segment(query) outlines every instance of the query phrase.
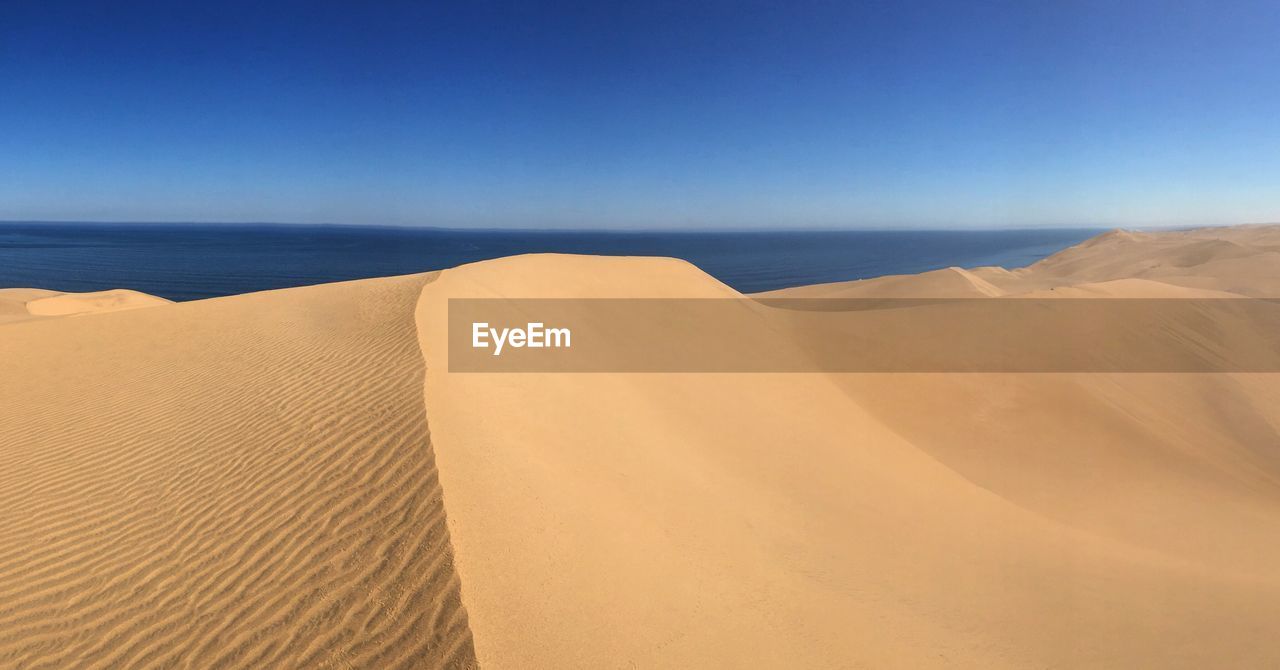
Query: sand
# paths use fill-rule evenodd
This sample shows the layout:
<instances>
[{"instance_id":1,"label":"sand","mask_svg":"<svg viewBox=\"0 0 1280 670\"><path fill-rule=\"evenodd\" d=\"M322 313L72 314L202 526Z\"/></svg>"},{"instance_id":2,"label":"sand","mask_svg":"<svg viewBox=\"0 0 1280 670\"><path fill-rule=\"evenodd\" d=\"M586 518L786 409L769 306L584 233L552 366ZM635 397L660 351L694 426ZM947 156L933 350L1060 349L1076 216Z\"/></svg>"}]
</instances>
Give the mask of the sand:
<instances>
[{"instance_id":1,"label":"sand","mask_svg":"<svg viewBox=\"0 0 1280 670\"><path fill-rule=\"evenodd\" d=\"M910 298L986 298L1004 295L1005 291L976 272L956 267L951 267L913 275L894 275L862 280L803 286L754 294L759 298L813 299Z\"/></svg>"},{"instance_id":2,"label":"sand","mask_svg":"<svg viewBox=\"0 0 1280 670\"><path fill-rule=\"evenodd\" d=\"M68 316L118 311L168 304L168 300L135 291L120 289L82 293L68 293L36 289L0 289L0 324L46 317Z\"/></svg>"},{"instance_id":3,"label":"sand","mask_svg":"<svg viewBox=\"0 0 1280 670\"><path fill-rule=\"evenodd\" d=\"M287 290L79 317L7 324L0 329L0 591L0 668L241 667L468 667L474 659L451 552L422 398L423 365L411 315L426 276Z\"/></svg>"},{"instance_id":4,"label":"sand","mask_svg":"<svg viewBox=\"0 0 1280 670\"><path fill-rule=\"evenodd\" d=\"M0 667L966 667L1280 667L1280 410L1280 374L942 374L655 374L449 373L445 316L450 298L736 298L741 296L687 263L666 259L535 255L472 264L434 274L327 285L109 313L8 323L0 329L1 376L0 424ZM1166 233L1109 233L1024 269L960 269L772 292L764 297L1209 298L1276 295L1280 287L1280 226ZM768 302L750 309L762 328L724 347L745 357L764 347L812 347ZM575 337L609 332L602 321ZM1228 345L1200 332L1204 347ZM54 296L15 295L24 304Z\"/></svg>"}]
</instances>

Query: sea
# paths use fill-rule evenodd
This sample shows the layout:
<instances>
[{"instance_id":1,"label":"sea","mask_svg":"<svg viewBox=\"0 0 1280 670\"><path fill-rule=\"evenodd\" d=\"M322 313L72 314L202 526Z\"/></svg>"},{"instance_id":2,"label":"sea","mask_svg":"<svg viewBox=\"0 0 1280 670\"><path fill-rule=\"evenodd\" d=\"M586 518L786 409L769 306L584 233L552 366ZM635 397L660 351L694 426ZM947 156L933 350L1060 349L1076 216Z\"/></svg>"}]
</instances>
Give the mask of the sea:
<instances>
[{"instance_id":1,"label":"sea","mask_svg":"<svg viewBox=\"0 0 1280 670\"><path fill-rule=\"evenodd\" d=\"M749 293L807 284L920 272L952 266L1022 267L1101 232L1091 228L943 231L869 231L633 232L477 230L336 225L265 224L165 224L0 222L0 288L32 287L74 292L126 288L181 301L346 280L430 271L509 255L546 252L630 256L669 256L687 260L738 291Z\"/></svg>"}]
</instances>

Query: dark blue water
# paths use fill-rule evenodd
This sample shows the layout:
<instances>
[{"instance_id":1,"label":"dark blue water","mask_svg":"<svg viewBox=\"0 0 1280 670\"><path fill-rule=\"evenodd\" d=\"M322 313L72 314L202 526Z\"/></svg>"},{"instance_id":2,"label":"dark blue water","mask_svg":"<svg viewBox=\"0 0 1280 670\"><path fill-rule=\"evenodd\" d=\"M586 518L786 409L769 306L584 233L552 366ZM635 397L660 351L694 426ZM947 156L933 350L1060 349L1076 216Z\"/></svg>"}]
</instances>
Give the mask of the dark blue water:
<instances>
[{"instance_id":1,"label":"dark blue water","mask_svg":"<svg viewBox=\"0 0 1280 670\"><path fill-rule=\"evenodd\" d=\"M124 287L176 300L190 300L262 290L441 269L475 261L522 253L541 252L678 257L689 261L743 293L799 285L923 271L950 266L1023 266L1100 232L1090 229L971 231L708 232L546 232L472 231L342 226L209 224L100 224L0 223L0 287L35 287L78 292Z\"/></svg>"}]
</instances>

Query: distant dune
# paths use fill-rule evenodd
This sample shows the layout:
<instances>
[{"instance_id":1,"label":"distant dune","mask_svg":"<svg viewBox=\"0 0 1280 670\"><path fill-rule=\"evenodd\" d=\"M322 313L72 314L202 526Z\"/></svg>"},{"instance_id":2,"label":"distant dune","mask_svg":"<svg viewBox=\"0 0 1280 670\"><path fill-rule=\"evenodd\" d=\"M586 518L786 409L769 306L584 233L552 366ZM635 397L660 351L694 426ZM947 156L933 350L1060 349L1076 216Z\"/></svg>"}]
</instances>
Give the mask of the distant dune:
<instances>
[{"instance_id":1,"label":"distant dune","mask_svg":"<svg viewBox=\"0 0 1280 670\"><path fill-rule=\"evenodd\" d=\"M1208 228L1171 232L1149 233L1114 230L1057 253L1030 266L1012 270L992 266L970 270L952 268L914 275L895 276L799 287L755 294L765 298L936 297L981 297L1125 279L1146 279L1169 285L1211 289L1257 297L1280 298L1280 225Z\"/></svg>"},{"instance_id":2,"label":"distant dune","mask_svg":"<svg viewBox=\"0 0 1280 670\"><path fill-rule=\"evenodd\" d=\"M10 322L42 317L64 316L118 311L165 304L171 302L165 299L129 290L121 289L84 293L64 293L39 289L0 289L0 324Z\"/></svg>"},{"instance_id":3,"label":"distant dune","mask_svg":"<svg viewBox=\"0 0 1280 670\"><path fill-rule=\"evenodd\" d=\"M447 308L450 298L740 298L689 263L667 259L533 255L478 263L430 274L342 283L64 318L51 317L160 301L119 291L88 299L29 289L0 291L0 468L0 667L655 667L1274 668L1280 659L1280 375L1272 373L472 374L448 372ZM1110 232L1023 269L958 269L773 291L761 298L1280 297L1280 225L1165 233ZM767 301L746 304L762 327L724 345L731 355L812 345ZM1194 323L1176 333L1226 357L1229 339Z\"/></svg>"}]
</instances>

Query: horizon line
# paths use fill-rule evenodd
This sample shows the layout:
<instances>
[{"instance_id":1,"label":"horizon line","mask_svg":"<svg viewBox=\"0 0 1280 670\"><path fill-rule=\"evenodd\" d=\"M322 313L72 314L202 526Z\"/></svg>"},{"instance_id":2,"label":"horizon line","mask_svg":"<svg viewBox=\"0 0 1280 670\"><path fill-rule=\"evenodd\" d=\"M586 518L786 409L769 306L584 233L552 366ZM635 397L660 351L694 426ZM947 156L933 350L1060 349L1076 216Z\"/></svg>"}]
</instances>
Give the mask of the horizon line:
<instances>
[{"instance_id":1,"label":"horizon line","mask_svg":"<svg viewBox=\"0 0 1280 670\"><path fill-rule=\"evenodd\" d=\"M995 232L999 231L1116 230L1142 231L1185 230L1219 227L1276 225L1280 222L1261 222L1135 225L1129 226L1106 223L1095 223L1011 226L1006 225L946 227L939 226L867 227L858 226L840 227L829 226L815 227L771 226L732 227L710 226L680 227L661 226L649 227L570 227L548 226L527 227L511 226L448 226L406 223L352 223L283 221L149 220L35 219L0 219L0 225L28 224L33 225L172 226L264 226L380 229L486 233L608 233L631 234L654 233L748 233L893 232Z\"/></svg>"}]
</instances>

